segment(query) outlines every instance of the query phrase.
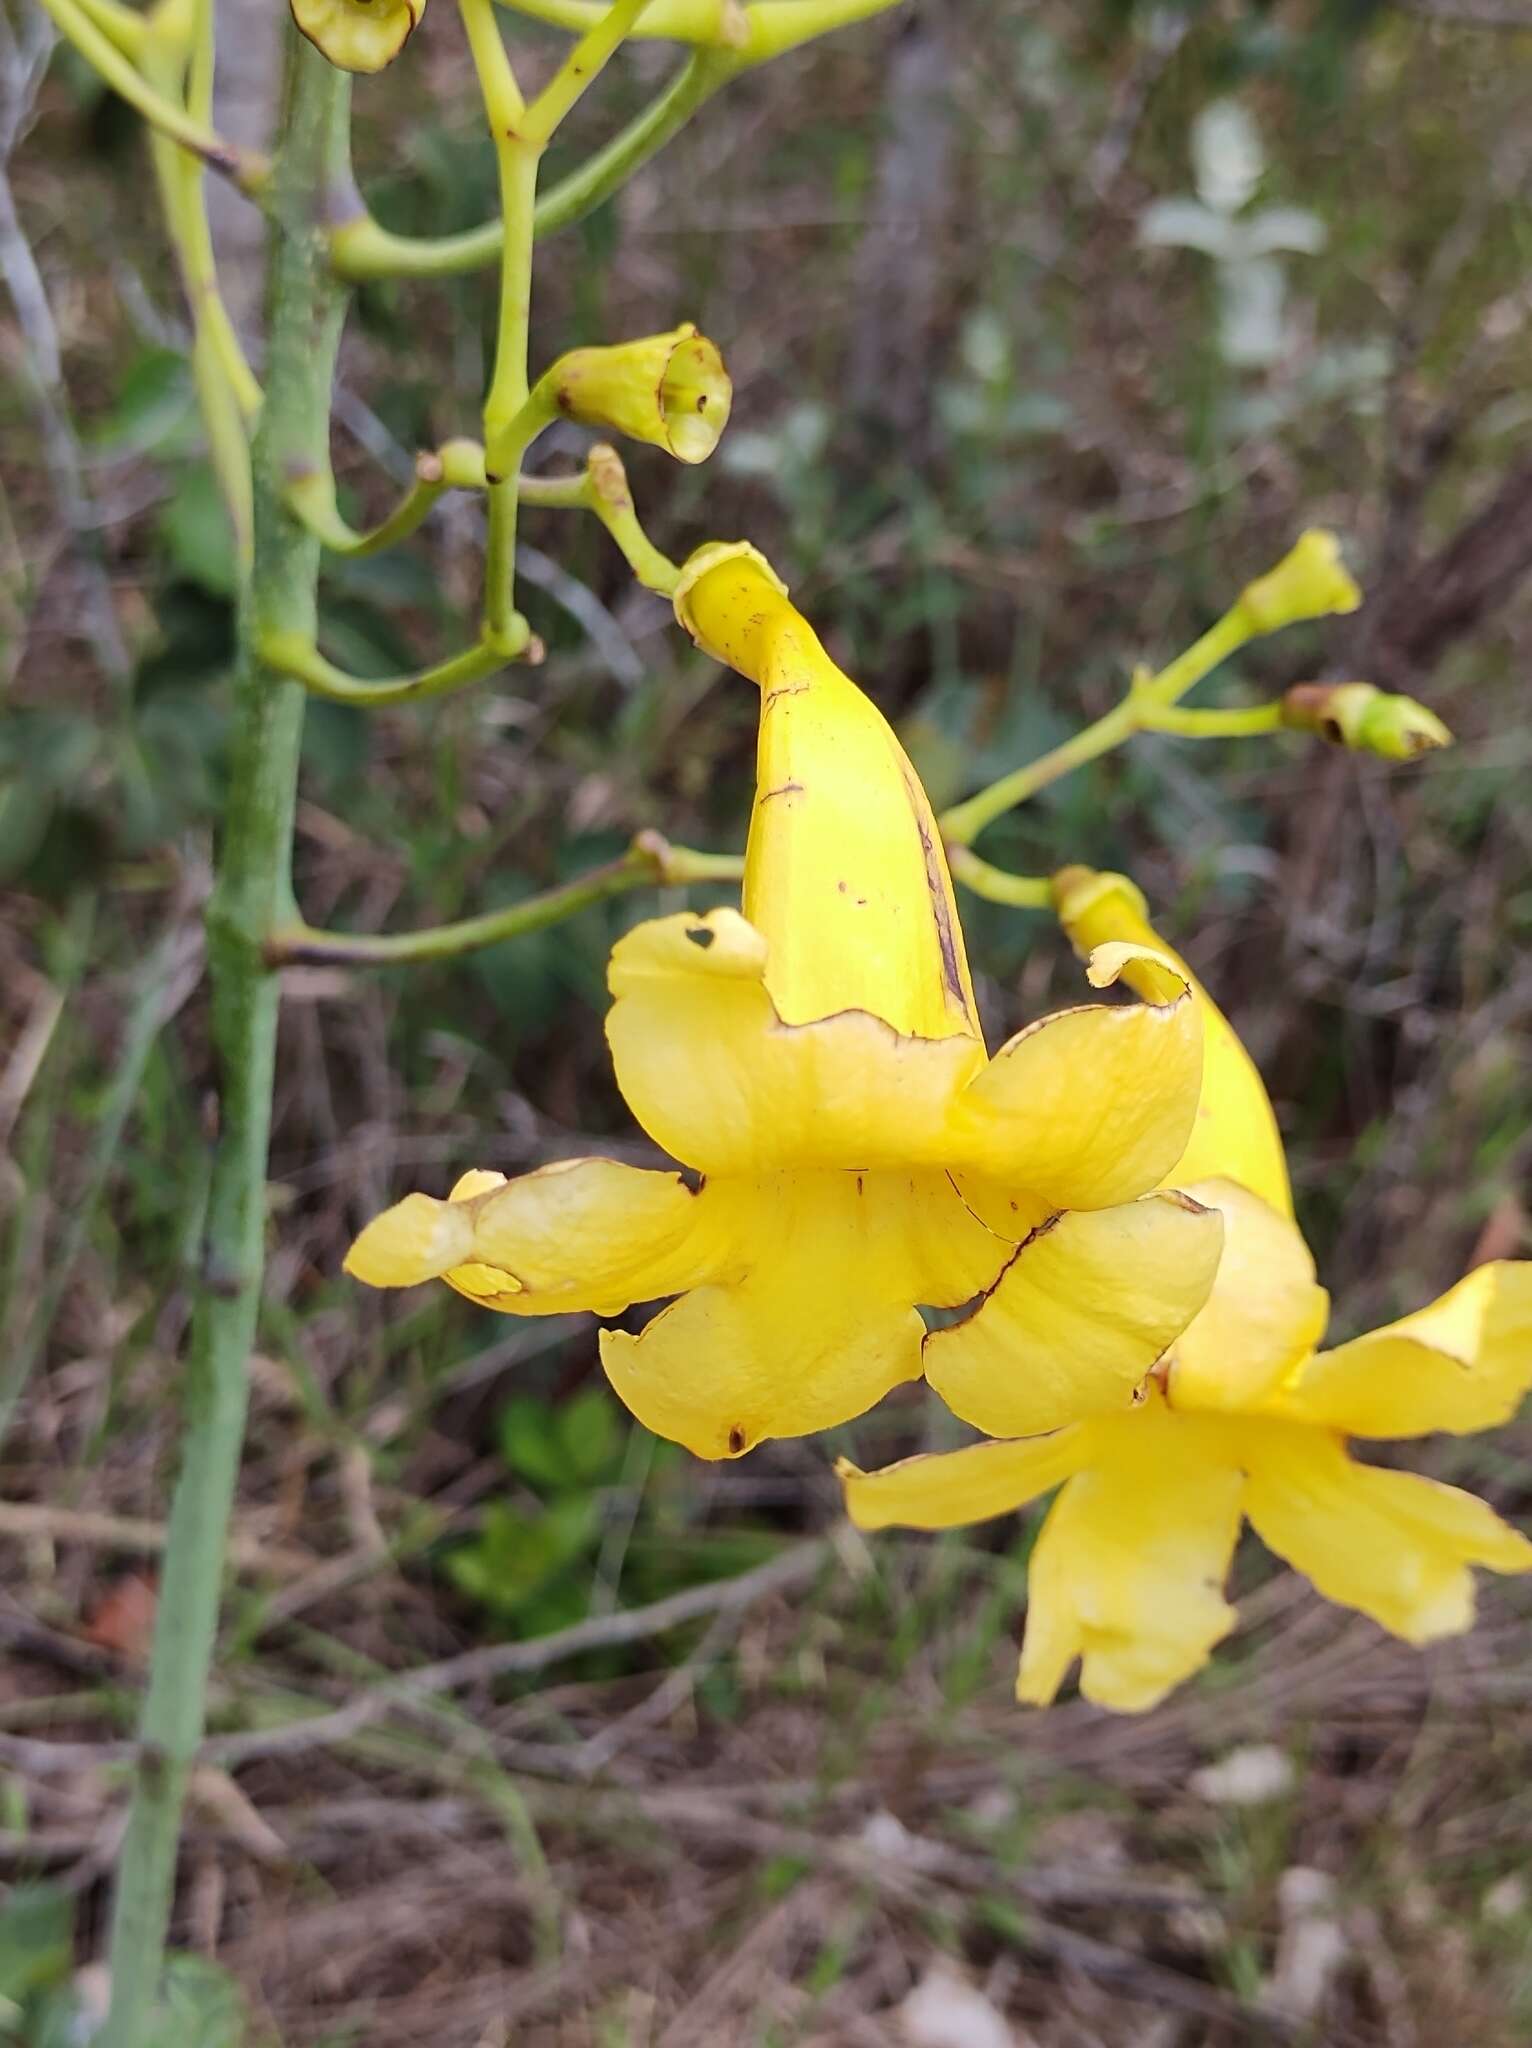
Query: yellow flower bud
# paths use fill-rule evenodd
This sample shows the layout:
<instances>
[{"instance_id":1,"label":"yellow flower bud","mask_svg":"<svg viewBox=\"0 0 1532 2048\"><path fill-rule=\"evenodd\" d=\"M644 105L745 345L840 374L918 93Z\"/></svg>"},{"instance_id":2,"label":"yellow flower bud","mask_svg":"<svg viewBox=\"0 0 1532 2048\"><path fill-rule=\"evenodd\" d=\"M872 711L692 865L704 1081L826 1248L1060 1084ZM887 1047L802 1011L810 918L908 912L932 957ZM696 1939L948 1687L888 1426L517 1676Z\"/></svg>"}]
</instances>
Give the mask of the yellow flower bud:
<instances>
[{"instance_id":1,"label":"yellow flower bud","mask_svg":"<svg viewBox=\"0 0 1532 2048\"><path fill-rule=\"evenodd\" d=\"M1360 591L1342 562L1338 537L1323 528L1306 530L1286 556L1268 573L1249 584L1241 594L1237 609L1243 614L1252 636L1268 634L1296 622L1355 611L1362 601Z\"/></svg>"},{"instance_id":2,"label":"yellow flower bud","mask_svg":"<svg viewBox=\"0 0 1532 2048\"><path fill-rule=\"evenodd\" d=\"M584 424L659 446L681 462L699 464L714 451L729 415L733 389L717 347L688 322L668 333L610 346L577 349L559 358L539 381L536 397L551 410Z\"/></svg>"},{"instance_id":3,"label":"yellow flower bud","mask_svg":"<svg viewBox=\"0 0 1532 2048\"><path fill-rule=\"evenodd\" d=\"M1313 732L1343 747L1401 761L1451 743L1453 736L1440 717L1408 696L1387 693L1364 681L1335 684L1308 683L1292 687L1282 699L1282 723L1290 729Z\"/></svg>"},{"instance_id":4,"label":"yellow flower bud","mask_svg":"<svg viewBox=\"0 0 1532 2048\"><path fill-rule=\"evenodd\" d=\"M399 52L425 13L426 0L290 0L292 16L298 28L336 68L359 73L375 73L386 67Z\"/></svg>"}]
</instances>

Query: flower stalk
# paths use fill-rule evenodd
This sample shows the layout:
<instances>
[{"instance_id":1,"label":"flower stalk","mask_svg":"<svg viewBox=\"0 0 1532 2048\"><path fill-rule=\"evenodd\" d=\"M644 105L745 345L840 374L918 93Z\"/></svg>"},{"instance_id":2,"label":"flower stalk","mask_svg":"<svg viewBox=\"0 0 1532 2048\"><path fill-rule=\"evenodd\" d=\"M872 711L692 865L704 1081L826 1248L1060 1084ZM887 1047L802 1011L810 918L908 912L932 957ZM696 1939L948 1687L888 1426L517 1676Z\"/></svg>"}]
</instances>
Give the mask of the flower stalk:
<instances>
[{"instance_id":1,"label":"flower stalk","mask_svg":"<svg viewBox=\"0 0 1532 2048\"><path fill-rule=\"evenodd\" d=\"M358 934L320 931L297 920L271 932L264 951L269 966L314 965L395 966L454 958L552 926L598 902L645 887L679 887L702 882L739 881L743 870L743 858L675 846L653 830L639 833L626 853L582 876L514 904L447 924L399 934Z\"/></svg>"},{"instance_id":2,"label":"flower stalk","mask_svg":"<svg viewBox=\"0 0 1532 2048\"><path fill-rule=\"evenodd\" d=\"M203 1730L207 1679L215 1642L226 1537L244 1433L248 1374L262 1278L266 1180L279 990L262 950L270 929L291 910L290 853L304 698L300 687L270 672L258 654L262 638L280 625L313 633L319 546L287 512L282 493L289 465L323 448L343 302L314 229L323 194L345 171L349 80L293 34L272 201L279 228L274 246L268 392L254 446L253 565L243 604L230 789L216 885L208 916L213 1032L222 1081L204 1260L195 1307L179 1476L172 1505L135 1784L114 1899L110 1953L112 2002L97 2048L149 2048L173 1894L178 1830L188 1777Z\"/></svg>"}]
</instances>

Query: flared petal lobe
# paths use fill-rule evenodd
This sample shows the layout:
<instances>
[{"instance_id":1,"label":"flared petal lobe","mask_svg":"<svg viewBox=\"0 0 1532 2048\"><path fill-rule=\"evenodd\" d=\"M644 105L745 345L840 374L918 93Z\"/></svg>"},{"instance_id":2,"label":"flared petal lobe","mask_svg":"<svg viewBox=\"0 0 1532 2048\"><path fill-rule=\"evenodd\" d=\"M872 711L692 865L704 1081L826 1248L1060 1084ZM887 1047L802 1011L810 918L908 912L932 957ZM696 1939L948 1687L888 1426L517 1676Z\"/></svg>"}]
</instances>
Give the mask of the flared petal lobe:
<instances>
[{"instance_id":1,"label":"flared petal lobe","mask_svg":"<svg viewBox=\"0 0 1532 2048\"><path fill-rule=\"evenodd\" d=\"M1218 1214L1169 1190L1113 1209L1059 1214L1027 1237L968 1319L929 1334L925 1347L926 1378L953 1413L991 1437L1021 1437L1053 1430L1092 1415L1126 1413L1148 1372L1207 1300L1218 1264L1223 1227Z\"/></svg>"},{"instance_id":2,"label":"flared petal lobe","mask_svg":"<svg viewBox=\"0 0 1532 2048\"><path fill-rule=\"evenodd\" d=\"M1416 1645L1468 1629L1474 1617L1473 1564L1509 1574L1532 1570L1532 1544L1473 1495L1419 1476L1360 1465L1327 1430L1262 1420L1243 1431L1248 1472L1244 1510L1267 1547L1305 1575L1324 1597L1358 1610Z\"/></svg>"},{"instance_id":3,"label":"flared petal lobe","mask_svg":"<svg viewBox=\"0 0 1532 2048\"><path fill-rule=\"evenodd\" d=\"M870 1011L907 1037L980 1036L961 927L939 828L920 781L887 721L861 689L837 668L773 574L751 550L715 546L692 558L676 597L677 615L701 646L760 685L761 697L756 793L747 846L742 910L767 945L767 986L783 1021L798 1025L848 1010Z\"/></svg>"},{"instance_id":4,"label":"flared petal lobe","mask_svg":"<svg viewBox=\"0 0 1532 2048\"><path fill-rule=\"evenodd\" d=\"M1280 1132L1261 1076L1232 1027L1185 964L1152 928L1141 892L1125 876L1067 867L1053 879L1057 915L1078 952L1085 954L1112 940L1155 950L1174 961L1195 992L1200 1008L1205 1040L1200 1101L1185 1150L1165 1173L1166 1183L1179 1186L1214 1177L1236 1180L1285 1217L1293 1214L1290 1184ZM1142 994L1140 968L1130 964L1123 977Z\"/></svg>"},{"instance_id":5,"label":"flared petal lobe","mask_svg":"<svg viewBox=\"0 0 1532 2048\"><path fill-rule=\"evenodd\" d=\"M1091 956L1087 974L1095 987L1107 987L1121 976L1144 997L1137 1003L1081 1006L1043 1017L1010 1040L974 1078L954 1104L948 1155L956 1169L1036 1193L1056 1208L1103 1208L1138 1197L1162 1181L1183 1150L1196 1112L1202 1069L1202 1024L1187 981L1162 957L1127 946L1104 945Z\"/></svg>"},{"instance_id":6,"label":"flared petal lobe","mask_svg":"<svg viewBox=\"0 0 1532 2048\"><path fill-rule=\"evenodd\" d=\"M767 1437L803 1435L844 1423L872 1406L896 1385L920 1377L924 1323L913 1305L920 1301L959 1301L989 1277L1009 1250L965 1211L944 1174L858 1174L833 1172L784 1174L756 1182L711 1181L705 1193L725 1211L728 1240L748 1248L748 1269L737 1282L699 1287L658 1314L638 1336L606 1331L601 1340L603 1365L620 1398L645 1425L708 1459L739 1456Z\"/></svg>"},{"instance_id":7,"label":"flared petal lobe","mask_svg":"<svg viewBox=\"0 0 1532 2048\"><path fill-rule=\"evenodd\" d=\"M1221 1593L1240 1527L1242 1472L1224 1445L1217 1423L1186 1423L1170 1415L1156 1393L1139 1414L1125 1421L1088 1425L1092 1455L1088 1469L1068 1481L1048 1516L1031 1558L1026 1631L1016 1691L1021 1702L1042 1705L1052 1702L1076 1656L1082 1658L1081 1692L1099 1705L1127 1712L1145 1711L1200 1667L1237 1618Z\"/></svg>"},{"instance_id":8,"label":"flared petal lobe","mask_svg":"<svg viewBox=\"0 0 1532 2048\"><path fill-rule=\"evenodd\" d=\"M1291 1377L1275 1405L1279 1412L1363 1437L1399 1438L1439 1431L1462 1434L1497 1425L1514 1415L1532 1383L1532 1262L1492 1262L1476 1269L1434 1303L1393 1324L1307 1360Z\"/></svg>"},{"instance_id":9,"label":"flared petal lobe","mask_svg":"<svg viewBox=\"0 0 1532 2048\"><path fill-rule=\"evenodd\" d=\"M556 1162L512 1181L482 1172L465 1176L445 1202L414 1193L375 1219L359 1236L344 1262L348 1273L374 1287L399 1287L440 1277L486 1307L521 1316L579 1310L614 1315L632 1304L680 1291L727 1269L731 1254L715 1209L675 1175L632 1168L603 1158Z\"/></svg>"}]
</instances>

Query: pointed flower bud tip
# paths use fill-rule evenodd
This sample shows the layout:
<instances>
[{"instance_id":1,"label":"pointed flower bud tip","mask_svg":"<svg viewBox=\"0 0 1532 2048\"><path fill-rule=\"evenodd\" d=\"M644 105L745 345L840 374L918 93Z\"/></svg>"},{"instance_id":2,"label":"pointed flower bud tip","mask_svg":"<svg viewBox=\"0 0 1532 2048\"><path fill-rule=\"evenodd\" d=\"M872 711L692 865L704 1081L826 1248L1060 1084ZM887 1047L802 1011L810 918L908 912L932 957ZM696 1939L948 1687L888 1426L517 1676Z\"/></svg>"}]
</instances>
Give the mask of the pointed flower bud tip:
<instances>
[{"instance_id":1,"label":"pointed flower bud tip","mask_svg":"<svg viewBox=\"0 0 1532 2048\"><path fill-rule=\"evenodd\" d=\"M1315 733L1335 744L1392 760L1404 760L1452 743L1452 732L1435 713L1407 696L1387 693L1364 681L1334 684L1306 683L1288 690L1282 701L1282 722L1287 728Z\"/></svg>"},{"instance_id":2,"label":"pointed flower bud tip","mask_svg":"<svg viewBox=\"0 0 1532 2048\"><path fill-rule=\"evenodd\" d=\"M668 333L610 346L575 349L557 360L539 381L539 390L552 409L583 424L661 447L678 460L692 465L704 461L714 450L729 416L733 390L718 348L689 322Z\"/></svg>"},{"instance_id":3,"label":"pointed flower bud tip","mask_svg":"<svg viewBox=\"0 0 1532 2048\"><path fill-rule=\"evenodd\" d=\"M372 74L385 68L399 52L422 18L427 0L290 0L291 12L297 28L339 70Z\"/></svg>"},{"instance_id":4,"label":"pointed flower bud tip","mask_svg":"<svg viewBox=\"0 0 1532 2048\"><path fill-rule=\"evenodd\" d=\"M1265 635L1300 621L1356 611L1362 601L1361 592L1341 560L1339 539L1329 530L1315 528L1305 531L1286 556L1271 571L1246 586L1238 602L1253 635Z\"/></svg>"},{"instance_id":5,"label":"pointed flower bud tip","mask_svg":"<svg viewBox=\"0 0 1532 2048\"><path fill-rule=\"evenodd\" d=\"M684 564L673 600L677 620L702 650L754 680L759 680L763 628L772 616L795 616L788 601L788 588L759 550L744 541L732 543L710 542L698 548Z\"/></svg>"}]
</instances>

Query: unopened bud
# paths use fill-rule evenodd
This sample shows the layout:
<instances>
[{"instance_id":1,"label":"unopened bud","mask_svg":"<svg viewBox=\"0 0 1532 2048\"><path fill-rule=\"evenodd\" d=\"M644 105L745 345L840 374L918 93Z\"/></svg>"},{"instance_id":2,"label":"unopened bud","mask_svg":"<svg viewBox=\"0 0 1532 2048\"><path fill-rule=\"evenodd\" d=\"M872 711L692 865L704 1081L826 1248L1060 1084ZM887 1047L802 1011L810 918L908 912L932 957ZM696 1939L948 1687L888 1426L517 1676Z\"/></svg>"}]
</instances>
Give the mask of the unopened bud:
<instances>
[{"instance_id":1,"label":"unopened bud","mask_svg":"<svg viewBox=\"0 0 1532 2048\"><path fill-rule=\"evenodd\" d=\"M291 12L298 29L339 69L359 73L375 73L386 67L399 52L423 16L427 0L290 0Z\"/></svg>"},{"instance_id":2,"label":"unopened bud","mask_svg":"<svg viewBox=\"0 0 1532 2048\"><path fill-rule=\"evenodd\" d=\"M1318 528L1305 530L1288 554L1271 570L1248 585L1241 594L1238 607L1248 622L1252 636L1271 633L1296 622L1355 611L1362 602L1361 593L1341 559L1339 541L1332 532Z\"/></svg>"},{"instance_id":3,"label":"unopened bud","mask_svg":"<svg viewBox=\"0 0 1532 2048\"><path fill-rule=\"evenodd\" d=\"M713 452L729 416L733 389L717 347L688 322L669 333L611 346L576 349L558 359L538 382L537 395L552 410L584 424L661 447L681 462L699 464Z\"/></svg>"},{"instance_id":4,"label":"unopened bud","mask_svg":"<svg viewBox=\"0 0 1532 2048\"><path fill-rule=\"evenodd\" d=\"M1399 761L1452 743L1452 732L1436 714L1407 696L1387 693L1364 681L1332 684L1311 683L1294 686L1282 698L1282 724L1291 729L1316 733L1335 744Z\"/></svg>"}]
</instances>

